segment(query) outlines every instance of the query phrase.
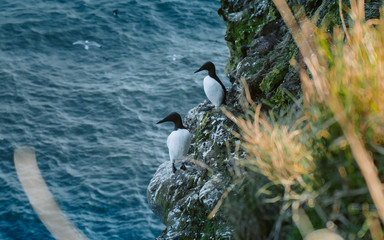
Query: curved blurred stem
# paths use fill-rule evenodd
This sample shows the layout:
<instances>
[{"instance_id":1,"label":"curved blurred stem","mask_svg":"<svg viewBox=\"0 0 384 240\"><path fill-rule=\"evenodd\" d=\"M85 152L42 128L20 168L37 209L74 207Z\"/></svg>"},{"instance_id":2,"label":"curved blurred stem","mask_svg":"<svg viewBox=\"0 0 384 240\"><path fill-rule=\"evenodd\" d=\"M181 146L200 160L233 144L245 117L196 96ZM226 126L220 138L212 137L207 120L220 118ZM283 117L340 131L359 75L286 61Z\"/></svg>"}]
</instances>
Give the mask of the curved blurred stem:
<instances>
[{"instance_id":1,"label":"curved blurred stem","mask_svg":"<svg viewBox=\"0 0 384 240\"><path fill-rule=\"evenodd\" d=\"M287 212L291 204L290 201L291 200L290 195L291 189L289 184L284 184L284 191L283 202L280 210L280 214L271 231L267 239L268 240L278 240L280 236L280 233L282 225L283 220L286 218Z\"/></svg>"},{"instance_id":2,"label":"curved blurred stem","mask_svg":"<svg viewBox=\"0 0 384 240\"><path fill-rule=\"evenodd\" d=\"M316 89L319 102L330 108L333 113L336 120L339 124L351 148L352 153L366 182L373 201L376 206L379 216L384 223L384 193L382 188L382 184L378 176L376 167L362 140L357 134L352 123L346 116L345 110L337 98L337 97L330 94L330 88L322 71L318 71L320 66L316 50L310 43L314 36L313 32L310 25L305 26L308 21L304 21L301 25L297 22L285 0L273 0L284 21L290 30L305 60L306 65L313 75L313 83L308 84L311 86L315 86L314 89ZM364 21L364 0L350 0L352 12L355 14L357 21Z\"/></svg>"},{"instance_id":3,"label":"curved blurred stem","mask_svg":"<svg viewBox=\"0 0 384 240\"><path fill-rule=\"evenodd\" d=\"M365 147L363 142L360 137L358 137L356 133L352 123L348 119L345 113L343 108L338 100L333 97L330 101L330 106L333 111L335 118L339 123L346 138L346 139L350 146L353 155L367 184L369 191L373 201L376 206L379 216L384 223L384 194L381 181L379 179L376 167L372 158Z\"/></svg>"},{"instance_id":4,"label":"curved blurred stem","mask_svg":"<svg viewBox=\"0 0 384 240\"><path fill-rule=\"evenodd\" d=\"M339 0L339 10L340 16L342 23L343 28L346 35L346 37L349 44L350 42L350 36L348 30L346 26L345 21L343 14L342 5L342 0Z\"/></svg>"}]
</instances>

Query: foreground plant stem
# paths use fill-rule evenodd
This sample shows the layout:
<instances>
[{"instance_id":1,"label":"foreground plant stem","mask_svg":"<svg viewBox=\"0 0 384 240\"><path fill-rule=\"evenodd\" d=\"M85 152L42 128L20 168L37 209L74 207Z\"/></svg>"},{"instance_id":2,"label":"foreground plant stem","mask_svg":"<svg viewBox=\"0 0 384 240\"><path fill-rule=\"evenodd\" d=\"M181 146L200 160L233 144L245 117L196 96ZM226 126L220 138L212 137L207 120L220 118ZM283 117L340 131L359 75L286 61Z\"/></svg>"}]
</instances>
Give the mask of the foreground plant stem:
<instances>
[{"instance_id":1,"label":"foreground plant stem","mask_svg":"<svg viewBox=\"0 0 384 240\"><path fill-rule=\"evenodd\" d=\"M284 21L289 28L292 34L294 39L297 44L307 66L313 75L314 87L316 91L319 102L330 108L333 113L335 118L340 125L344 135L349 145L350 145L353 156L358 165L366 183L373 201L376 206L377 210L382 222L384 222L384 193L381 181L378 176L377 170L375 165L361 138L357 134L352 123L347 117L344 109L338 99L330 93L328 84L323 72L318 68L320 62L316 49L313 45L314 32L309 25L306 25L309 21L305 19L303 24L299 25L285 0L273 0ZM358 19L355 21L364 21L364 1L360 0L357 5L355 0L351 0L351 6L357 10ZM303 79L302 77L303 84L307 84Z\"/></svg>"},{"instance_id":2,"label":"foreground plant stem","mask_svg":"<svg viewBox=\"0 0 384 240\"><path fill-rule=\"evenodd\" d=\"M371 196L376 206L379 216L384 223L384 194L382 184L378 176L377 170L373 160L371 156L366 149L361 137L358 137L355 131L351 122L349 122L344 110L338 101L339 100L334 99L331 107L333 111L335 118L339 123L342 129L344 135L346 139L350 146L353 155L359 167L366 182Z\"/></svg>"}]
</instances>

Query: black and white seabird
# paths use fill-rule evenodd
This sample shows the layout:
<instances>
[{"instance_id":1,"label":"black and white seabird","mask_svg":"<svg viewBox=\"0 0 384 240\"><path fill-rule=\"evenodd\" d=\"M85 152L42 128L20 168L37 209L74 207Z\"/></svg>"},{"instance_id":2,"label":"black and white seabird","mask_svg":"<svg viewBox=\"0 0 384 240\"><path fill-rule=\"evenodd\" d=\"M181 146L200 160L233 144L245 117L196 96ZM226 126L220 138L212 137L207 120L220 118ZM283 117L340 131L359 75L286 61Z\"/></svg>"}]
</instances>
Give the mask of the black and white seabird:
<instances>
[{"instance_id":1,"label":"black and white seabird","mask_svg":"<svg viewBox=\"0 0 384 240\"><path fill-rule=\"evenodd\" d=\"M215 66L212 62L208 61L209 62L204 63L195 73L199 72L203 70L207 70L209 75L205 77L203 82L204 88L205 93L207 97L216 107L222 105L220 104L225 104L226 98L226 94L227 92L225 87L216 74L215 70Z\"/></svg>"},{"instance_id":2,"label":"black and white seabird","mask_svg":"<svg viewBox=\"0 0 384 240\"><path fill-rule=\"evenodd\" d=\"M183 126L181 117L178 113L174 112L166 117L162 120L157 123L158 124L165 122L174 122L174 129L167 139L167 144L169 151L169 156L172 163L172 169L174 173L176 172L175 161L178 160L182 160L187 154L190 146L191 140L191 135L187 129ZM183 161L181 169L185 170L185 166Z\"/></svg>"}]
</instances>

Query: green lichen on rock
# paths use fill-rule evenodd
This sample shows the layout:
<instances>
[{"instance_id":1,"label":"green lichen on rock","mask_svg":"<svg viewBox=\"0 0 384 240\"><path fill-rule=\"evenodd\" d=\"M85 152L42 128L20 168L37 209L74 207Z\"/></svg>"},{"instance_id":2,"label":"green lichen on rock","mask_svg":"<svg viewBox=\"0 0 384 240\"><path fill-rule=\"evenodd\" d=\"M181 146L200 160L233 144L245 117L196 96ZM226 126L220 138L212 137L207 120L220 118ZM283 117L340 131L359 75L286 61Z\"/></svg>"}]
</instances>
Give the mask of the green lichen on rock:
<instances>
[{"instance_id":1,"label":"green lichen on rock","mask_svg":"<svg viewBox=\"0 0 384 240\"><path fill-rule=\"evenodd\" d=\"M265 24L277 18L278 13L271 1L263 0L253 4L251 3L245 5L238 2L226 1L222 0L222 7L220 12L227 24L227 29L225 37L230 54L225 72L227 73L233 70L241 58L241 46L246 45L251 45L256 35L260 32Z\"/></svg>"},{"instance_id":2,"label":"green lichen on rock","mask_svg":"<svg viewBox=\"0 0 384 240\"><path fill-rule=\"evenodd\" d=\"M199 144L207 139L207 135L208 134L204 133L204 128L206 125L208 121L209 117L209 113L205 113L203 116L201 123L198 126L195 133L195 137L194 152L194 157L196 160L198 156L196 155L200 152L198 150Z\"/></svg>"},{"instance_id":3,"label":"green lichen on rock","mask_svg":"<svg viewBox=\"0 0 384 240\"><path fill-rule=\"evenodd\" d=\"M289 102L287 99L289 99L290 96L284 93L285 92L281 89L283 88L278 88L268 103L268 104L270 107L279 109L280 108L285 108L288 106Z\"/></svg>"},{"instance_id":4,"label":"green lichen on rock","mask_svg":"<svg viewBox=\"0 0 384 240\"><path fill-rule=\"evenodd\" d=\"M285 75L288 71L288 67L285 65L282 64L280 65L269 72L267 74L263 80L260 84L260 89L265 93L267 93L273 90L279 84L281 84L285 76Z\"/></svg>"},{"instance_id":5,"label":"green lichen on rock","mask_svg":"<svg viewBox=\"0 0 384 240\"><path fill-rule=\"evenodd\" d=\"M227 31L226 38L229 49L232 49L226 68L230 75L231 82L237 83L241 77L245 77L247 83L250 87L252 98L258 103L278 101L280 107L282 102L289 103L291 99L282 94L278 89L284 80L290 82L287 78L287 74L291 69L289 61L296 56L298 51L288 30L285 26L275 7L271 1L252 1L246 5L239 4L240 0L231 3L241 5L237 9L224 4L222 13L227 22ZM236 10L241 12L244 17L247 12L249 17L244 19L240 18L233 22L230 16L236 14L231 12ZM250 47L245 58L242 58L240 49L245 43ZM296 95L300 90L299 86L292 95ZM288 76L294 78L294 74Z\"/></svg>"}]
</instances>

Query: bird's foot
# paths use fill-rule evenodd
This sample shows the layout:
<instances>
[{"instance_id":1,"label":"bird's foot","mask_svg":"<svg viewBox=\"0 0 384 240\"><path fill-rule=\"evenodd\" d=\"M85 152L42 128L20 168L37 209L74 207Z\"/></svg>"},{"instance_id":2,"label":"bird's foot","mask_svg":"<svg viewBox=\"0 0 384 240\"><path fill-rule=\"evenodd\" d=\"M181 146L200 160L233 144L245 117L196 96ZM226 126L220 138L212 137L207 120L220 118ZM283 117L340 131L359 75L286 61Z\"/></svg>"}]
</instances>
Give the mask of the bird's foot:
<instances>
[{"instance_id":1,"label":"bird's foot","mask_svg":"<svg viewBox=\"0 0 384 240\"><path fill-rule=\"evenodd\" d=\"M172 169L174 174L175 173L177 169L176 168L174 164L172 164Z\"/></svg>"}]
</instances>

